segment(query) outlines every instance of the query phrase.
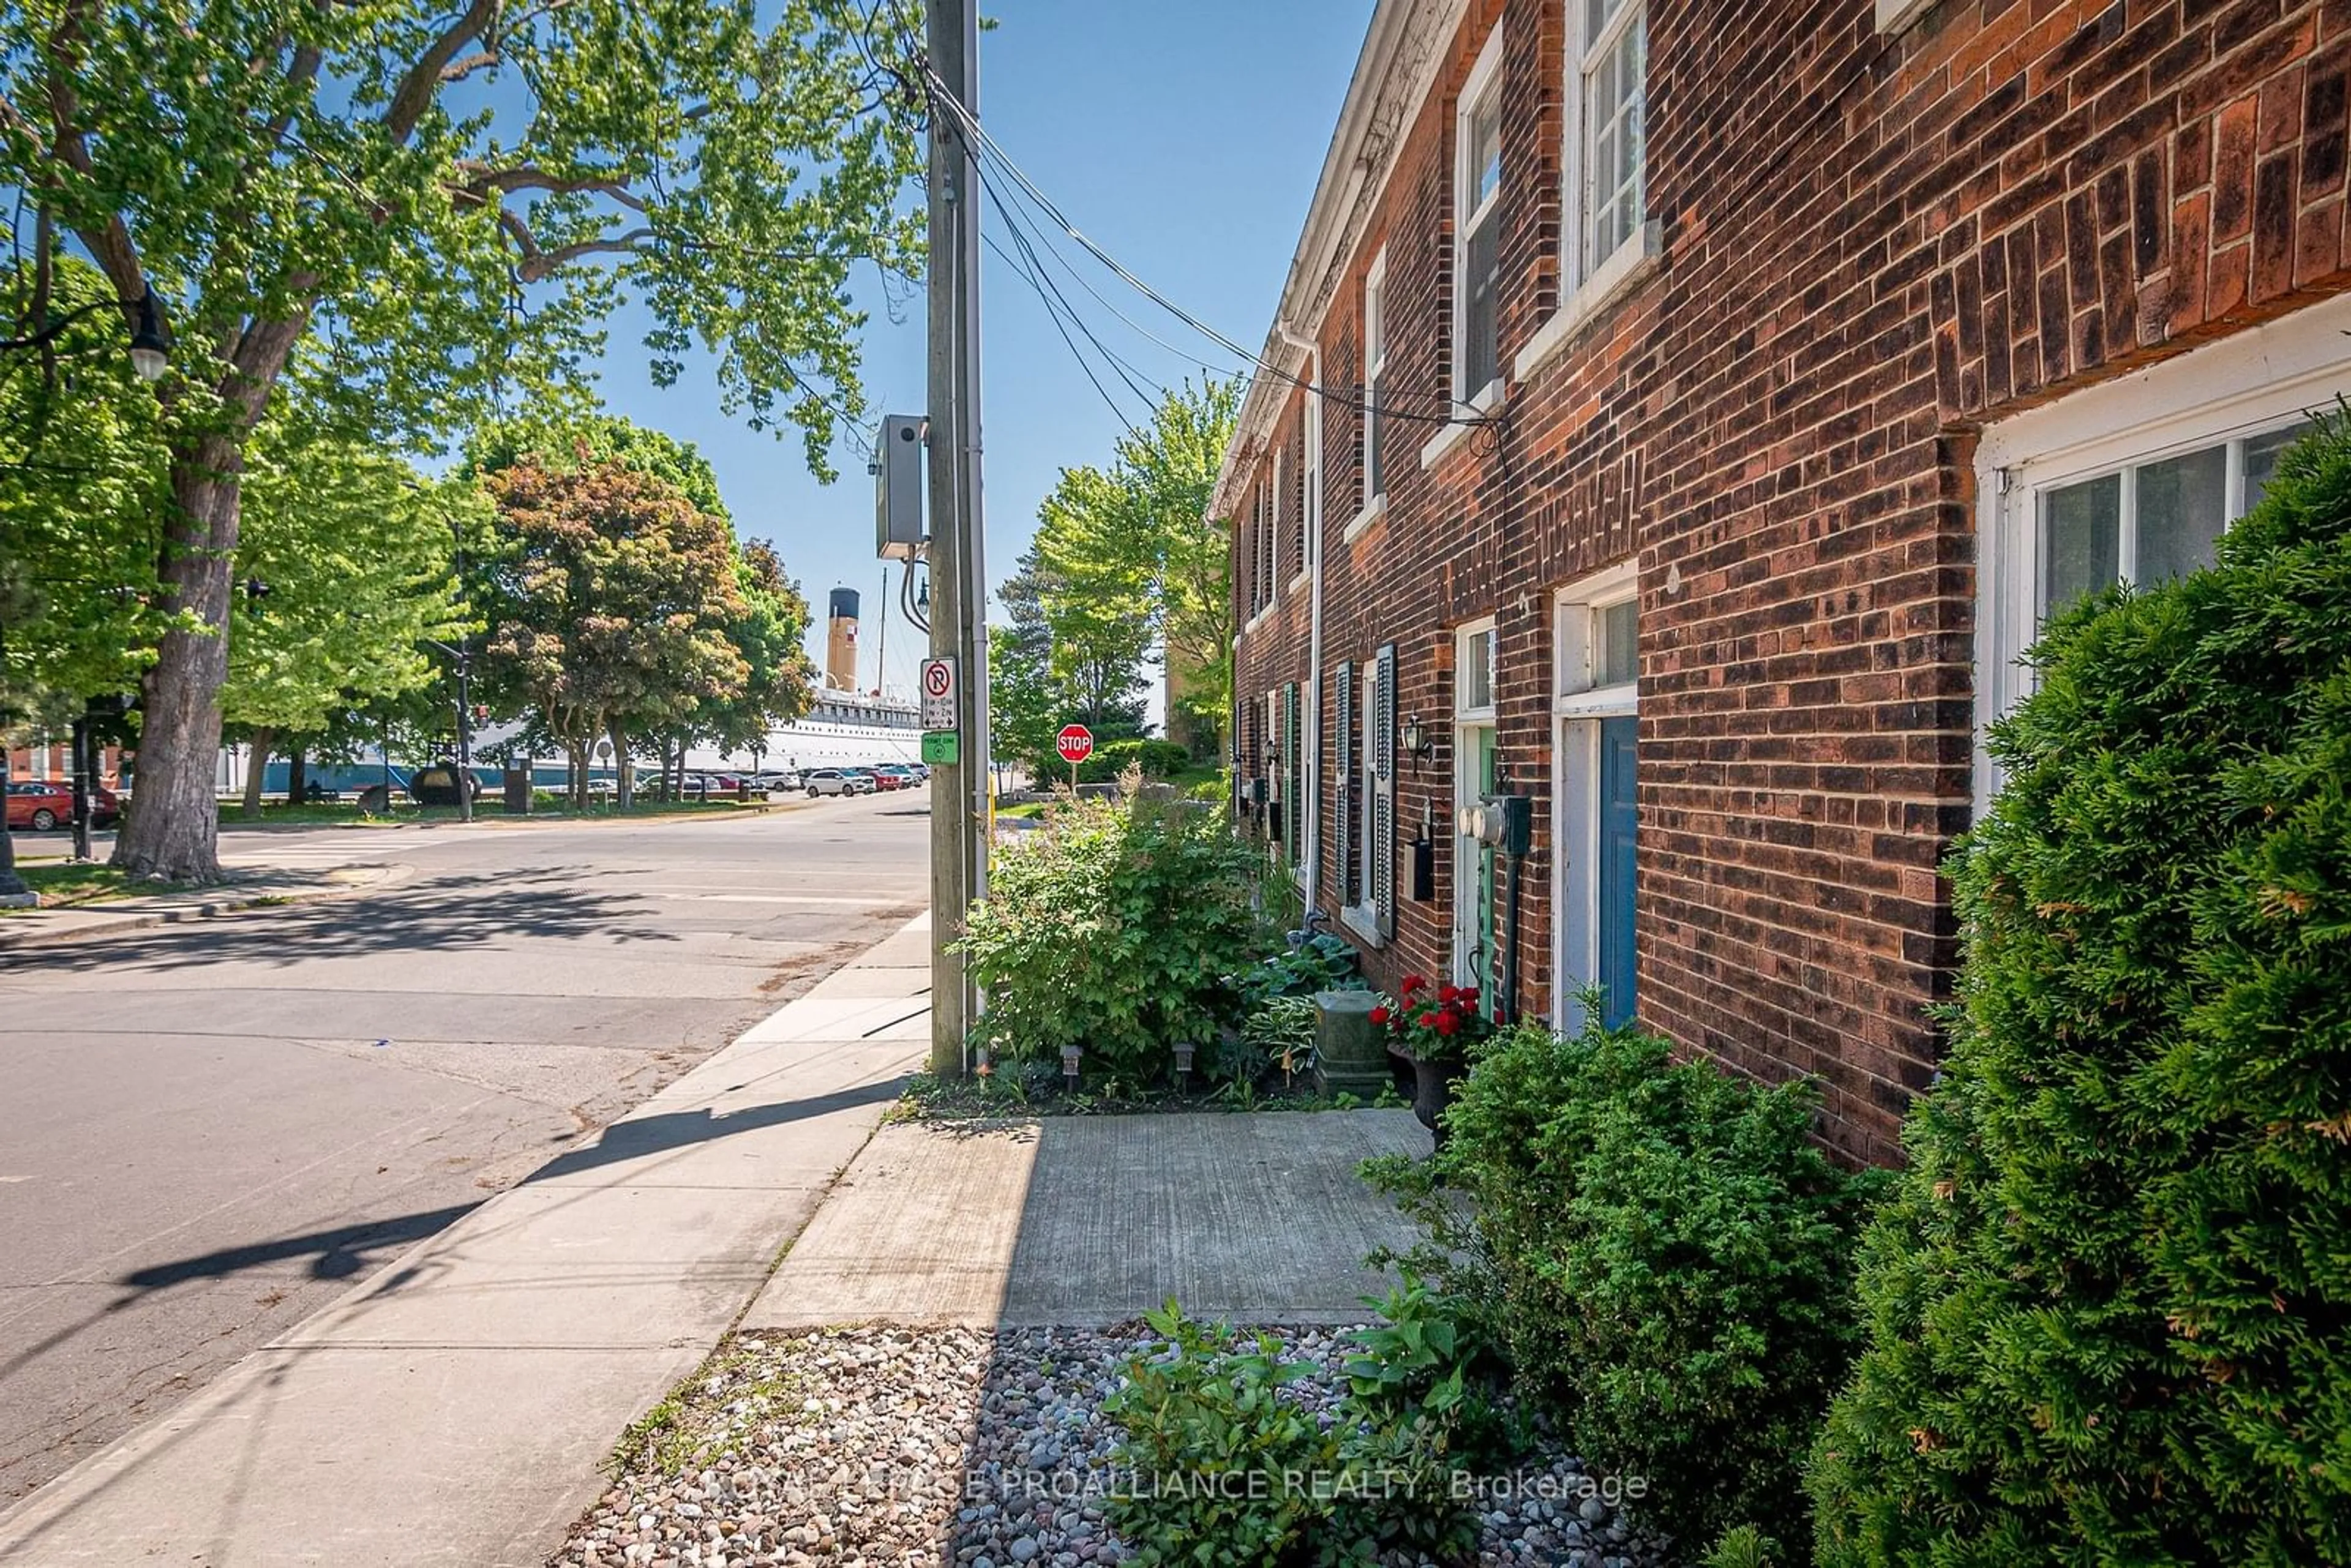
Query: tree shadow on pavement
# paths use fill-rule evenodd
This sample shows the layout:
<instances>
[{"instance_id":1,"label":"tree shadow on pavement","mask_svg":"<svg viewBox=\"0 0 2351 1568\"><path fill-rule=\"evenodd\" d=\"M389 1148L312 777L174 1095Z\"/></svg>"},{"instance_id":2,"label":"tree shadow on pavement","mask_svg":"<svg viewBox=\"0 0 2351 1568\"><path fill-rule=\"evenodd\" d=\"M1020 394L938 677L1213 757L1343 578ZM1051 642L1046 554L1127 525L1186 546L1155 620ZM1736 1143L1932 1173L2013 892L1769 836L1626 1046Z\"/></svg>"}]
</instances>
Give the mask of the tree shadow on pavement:
<instances>
[{"instance_id":1,"label":"tree shadow on pavement","mask_svg":"<svg viewBox=\"0 0 2351 1568\"><path fill-rule=\"evenodd\" d=\"M904 1092L906 1080L897 1079L853 1087L801 1100L752 1106L716 1114L706 1106L633 1117L605 1126L595 1143L575 1147L524 1179L524 1185L548 1181L626 1161L645 1158L737 1134L799 1121L853 1107L898 1100Z\"/></svg>"},{"instance_id":2,"label":"tree shadow on pavement","mask_svg":"<svg viewBox=\"0 0 2351 1568\"><path fill-rule=\"evenodd\" d=\"M98 935L88 940L0 951L0 970L175 969L243 961L284 965L319 959L486 948L512 939L559 940L601 937L618 942L676 942L679 935L649 923L657 901L642 895L594 891L580 885L597 873L584 865L439 877L378 894L287 909L265 909L213 919Z\"/></svg>"}]
</instances>

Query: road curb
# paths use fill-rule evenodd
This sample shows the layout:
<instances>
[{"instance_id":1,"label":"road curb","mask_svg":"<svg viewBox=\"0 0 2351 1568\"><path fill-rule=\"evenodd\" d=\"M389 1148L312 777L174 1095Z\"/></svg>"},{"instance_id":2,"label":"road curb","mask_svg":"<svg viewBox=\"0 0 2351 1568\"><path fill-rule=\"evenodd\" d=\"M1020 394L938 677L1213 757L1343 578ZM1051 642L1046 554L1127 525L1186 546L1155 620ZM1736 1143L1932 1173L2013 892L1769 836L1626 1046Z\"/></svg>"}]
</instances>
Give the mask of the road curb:
<instances>
[{"instance_id":1,"label":"road curb","mask_svg":"<svg viewBox=\"0 0 2351 1568\"><path fill-rule=\"evenodd\" d=\"M265 890L142 913L108 914L101 908L59 911L63 914L86 914L93 916L93 924L59 929L13 932L0 925L0 954L16 949L67 944L131 931L197 922L261 908L288 907L325 903L383 890L412 879L417 873L413 866L398 864L341 869L381 872L384 874L336 886L290 890Z\"/></svg>"}]
</instances>

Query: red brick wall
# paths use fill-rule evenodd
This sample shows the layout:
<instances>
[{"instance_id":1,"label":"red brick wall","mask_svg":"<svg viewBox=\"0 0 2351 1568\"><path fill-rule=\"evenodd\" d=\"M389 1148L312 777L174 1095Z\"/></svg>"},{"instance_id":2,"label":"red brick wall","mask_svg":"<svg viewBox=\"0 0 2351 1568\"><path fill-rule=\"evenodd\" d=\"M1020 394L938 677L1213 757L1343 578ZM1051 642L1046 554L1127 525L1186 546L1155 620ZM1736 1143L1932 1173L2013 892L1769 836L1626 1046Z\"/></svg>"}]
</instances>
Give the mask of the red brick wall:
<instances>
[{"instance_id":1,"label":"red brick wall","mask_svg":"<svg viewBox=\"0 0 2351 1568\"><path fill-rule=\"evenodd\" d=\"M1451 627L1492 613L1500 632L1499 747L1509 779L1538 794L1523 939L1523 1006L1550 1009L1552 591L1614 560L1638 559L1641 587L1639 1013L1646 1023L1761 1077L1817 1076L1832 1145L1857 1159L1892 1158L1901 1110L1937 1056L1926 1005L1947 993L1955 938L1938 861L1969 817L1973 688L1974 432L1981 423L2344 288L2346 86L2351 4L1945 3L1895 39L1877 34L1869 0L1769 5L1650 0L1648 204L1664 235L1658 265L1508 399L1506 415L1423 473L1417 450L1434 426L1391 425L1388 509L1349 546L1338 535L1360 503L1360 421L1336 403L1325 410L1325 668L1399 643L1399 711L1422 717L1440 748L1399 781L1400 842L1432 809L1438 827L1438 897L1400 906L1395 944L1368 961L1380 978L1449 960ZM1561 0L1475 4L1391 173L1379 215L1319 332L1326 385L1360 381L1362 272L1386 244L1387 406L1443 408L1450 360L1452 126L1458 84L1498 16L1505 29L1504 362L1547 320L1560 295ZM1307 674L1306 594L1298 592L1244 636L1236 677L1244 698ZM1325 859L1322 904L1335 908L1340 872ZM1295 442L1294 402L1273 439Z\"/></svg>"}]
</instances>

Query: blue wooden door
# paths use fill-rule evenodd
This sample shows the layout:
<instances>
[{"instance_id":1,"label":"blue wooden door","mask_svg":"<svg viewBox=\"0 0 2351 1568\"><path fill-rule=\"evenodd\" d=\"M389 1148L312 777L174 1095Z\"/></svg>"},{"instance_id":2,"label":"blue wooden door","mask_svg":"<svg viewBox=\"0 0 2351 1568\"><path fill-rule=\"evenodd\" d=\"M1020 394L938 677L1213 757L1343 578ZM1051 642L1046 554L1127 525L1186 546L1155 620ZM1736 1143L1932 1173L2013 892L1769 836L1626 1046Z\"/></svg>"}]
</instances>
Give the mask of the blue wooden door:
<instances>
[{"instance_id":1,"label":"blue wooden door","mask_svg":"<svg viewBox=\"0 0 2351 1568\"><path fill-rule=\"evenodd\" d=\"M1629 1021L1635 1013L1635 851L1637 822L1635 758L1637 719L1627 716L1606 719L1600 723L1599 809L1600 820L1597 900L1598 982L1604 994L1604 1022L1612 1027Z\"/></svg>"}]
</instances>

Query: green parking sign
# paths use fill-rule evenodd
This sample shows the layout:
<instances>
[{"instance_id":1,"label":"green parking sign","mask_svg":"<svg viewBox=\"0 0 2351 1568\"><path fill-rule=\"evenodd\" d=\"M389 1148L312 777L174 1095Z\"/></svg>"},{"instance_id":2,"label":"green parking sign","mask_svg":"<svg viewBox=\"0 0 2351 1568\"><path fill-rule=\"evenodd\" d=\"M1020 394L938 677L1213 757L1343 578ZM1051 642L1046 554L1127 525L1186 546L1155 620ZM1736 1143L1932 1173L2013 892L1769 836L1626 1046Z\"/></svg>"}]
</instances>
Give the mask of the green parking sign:
<instances>
[{"instance_id":1,"label":"green parking sign","mask_svg":"<svg viewBox=\"0 0 2351 1568\"><path fill-rule=\"evenodd\" d=\"M927 765L956 765L959 760L959 734L954 731L931 731L924 734L921 749L921 760Z\"/></svg>"}]
</instances>

